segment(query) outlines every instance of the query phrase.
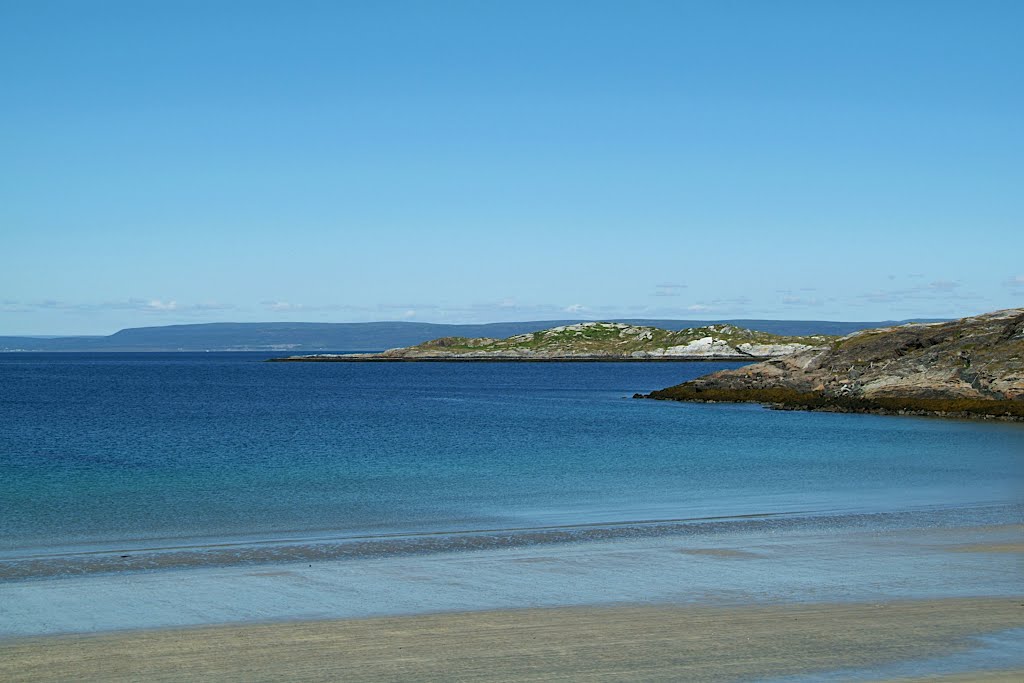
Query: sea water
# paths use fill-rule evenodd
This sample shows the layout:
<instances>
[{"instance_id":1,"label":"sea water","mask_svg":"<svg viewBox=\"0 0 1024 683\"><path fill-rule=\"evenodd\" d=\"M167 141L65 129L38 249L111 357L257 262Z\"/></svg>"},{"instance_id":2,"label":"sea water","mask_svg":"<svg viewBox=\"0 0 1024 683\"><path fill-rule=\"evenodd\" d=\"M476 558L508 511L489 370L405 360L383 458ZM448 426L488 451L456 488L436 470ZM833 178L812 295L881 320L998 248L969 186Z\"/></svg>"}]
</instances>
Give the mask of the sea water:
<instances>
[{"instance_id":1,"label":"sea water","mask_svg":"<svg viewBox=\"0 0 1024 683\"><path fill-rule=\"evenodd\" d=\"M20 354L0 354L0 577L15 579L106 570L427 552L445 548L487 548L728 529L747 533L809 524L865 527L1019 522L1024 498L1024 425L925 418L771 411L756 405L694 404L634 400L630 397L728 367L735 363L266 363L262 354Z\"/></svg>"}]
</instances>

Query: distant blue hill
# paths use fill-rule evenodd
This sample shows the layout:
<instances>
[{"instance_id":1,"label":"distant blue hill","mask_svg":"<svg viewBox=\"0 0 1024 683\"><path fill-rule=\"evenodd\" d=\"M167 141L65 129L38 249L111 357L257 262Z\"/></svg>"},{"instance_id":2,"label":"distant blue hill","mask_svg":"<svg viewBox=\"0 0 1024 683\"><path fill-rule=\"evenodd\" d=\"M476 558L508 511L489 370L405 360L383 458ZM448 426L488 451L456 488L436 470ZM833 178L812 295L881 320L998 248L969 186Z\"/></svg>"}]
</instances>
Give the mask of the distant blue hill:
<instances>
[{"instance_id":1,"label":"distant blue hill","mask_svg":"<svg viewBox=\"0 0 1024 683\"><path fill-rule=\"evenodd\" d=\"M262 351L314 352L321 351L375 351L417 344L443 336L488 337L499 338L582 321L576 320L541 321L480 324L445 324L410 322L328 323L217 323L128 328L107 336L30 337L0 336L0 351ZM724 323L781 335L804 335L815 334L844 335L859 330L893 325L908 321L856 322L733 319L727 320L682 320L616 319L616 321L674 330Z\"/></svg>"}]
</instances>

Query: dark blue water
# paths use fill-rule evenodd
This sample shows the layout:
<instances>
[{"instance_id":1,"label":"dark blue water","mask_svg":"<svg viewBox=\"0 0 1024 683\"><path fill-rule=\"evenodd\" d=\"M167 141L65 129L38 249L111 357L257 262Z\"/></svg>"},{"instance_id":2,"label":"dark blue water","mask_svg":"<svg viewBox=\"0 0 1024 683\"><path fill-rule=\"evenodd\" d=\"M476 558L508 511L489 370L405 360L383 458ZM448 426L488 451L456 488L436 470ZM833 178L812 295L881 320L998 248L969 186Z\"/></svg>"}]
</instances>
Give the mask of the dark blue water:
<instances>
[{"instance_id":1,"label":"dark blue water","mask_svg":"<svg viewBox=\"0 0 1024 683\"><path fill-rule=\"evenodd\" d=\"M1023 425L931 419L771 411L749 405L700 405L631 400L632 394L663 387L727 366L713 363L450 364L262 363L262 354L0 354L0 553L9 558L61 548L173 547L221 542L613 524L748 515L846 515L1020 504L1024 495L1024 429Z\"/></svg>"}]
</instances>

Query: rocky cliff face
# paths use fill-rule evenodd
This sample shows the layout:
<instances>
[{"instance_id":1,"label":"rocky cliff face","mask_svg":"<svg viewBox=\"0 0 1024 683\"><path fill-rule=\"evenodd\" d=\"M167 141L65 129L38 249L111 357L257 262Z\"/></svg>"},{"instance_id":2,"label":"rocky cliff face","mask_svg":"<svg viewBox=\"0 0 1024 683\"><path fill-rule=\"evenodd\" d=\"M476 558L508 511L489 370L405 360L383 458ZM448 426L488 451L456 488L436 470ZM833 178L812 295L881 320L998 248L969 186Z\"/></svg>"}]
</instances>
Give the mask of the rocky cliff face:
<instances>
[{"instance_id":1,"label":"rocky cliff face","mask_svg":"<svg viewBox=\"0 0 1024 683\"><path fill-rule=\"evenodd\" d=\"M294 357L288 360L619 360L755 359L779 357L787 354L821 348L836 339L827 336L788 337L769 334L726 325L715 325L678 331L619 323L585 322L514 336L505 339L446 337L410 347L389 350L381 354L353 354L342 356L312 356Z\"/></svg>"},{"instance_id":2,"label":"rocky cliff face","mask_svg":"<svg viewBox=\"0 0 1024 683\"><path fill-rule=\"evenodd\" d=\"M651 394L649 398L704 401L749 401L771 403L779 407L866 411L985 415L1024 418L1024 309L1010 309L943 323L913 324L858 332L837 340L823 348L808 350L737 369L720 372Z\"/></svg>"}]
</instances>

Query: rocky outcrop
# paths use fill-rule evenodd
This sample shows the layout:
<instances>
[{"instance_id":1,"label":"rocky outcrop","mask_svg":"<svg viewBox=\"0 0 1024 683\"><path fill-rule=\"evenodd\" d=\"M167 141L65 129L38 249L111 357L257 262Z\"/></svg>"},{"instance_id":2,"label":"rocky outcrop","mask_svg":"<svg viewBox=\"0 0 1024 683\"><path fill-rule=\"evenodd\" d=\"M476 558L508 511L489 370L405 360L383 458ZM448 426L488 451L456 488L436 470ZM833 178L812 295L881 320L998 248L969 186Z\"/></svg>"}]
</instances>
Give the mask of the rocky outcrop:
<instances>
[{"instance_id":1,"label":"rocky outcrop","mask_svg":"<svg viewBox=\"0 0 1024 683\"><path fill-rule=\"evenodd\" d=\"M650 394L647 398L694 401L750 401L770 404L774 407L841 411L1002 417L1009 419L1024 419L1024 309L1010 309L943 323L913 324L862 331L836 340L823 348L807 350L732 370L723 371Z\"/></svg>"},{"instance_id":2,"label":"rocky outcrop","mask_svg":"<svg viewBox=\"0 0 1024 683\"><path fill-rule=\"evenodd\" d=\"M430 361L454 360L465 361L510 360L533 361L574 361L614 360L625 361L667 360L759 360L824 347L836 338L827 336L789 337L774 335L727 325L717 325L673 331L647 326L636 326L623 323L588 322L561 326L502 339L453 337L444 337L415 346L390 350L377 354L360 354L296 356L275 360L304 361Z\"/></svg>"}]
</instances>

